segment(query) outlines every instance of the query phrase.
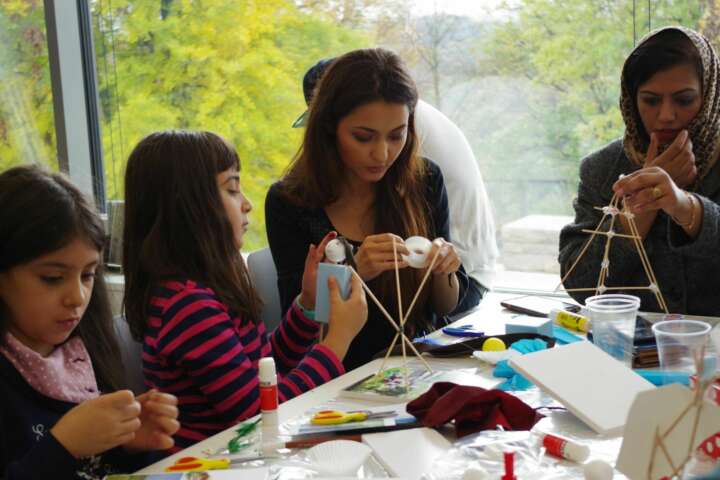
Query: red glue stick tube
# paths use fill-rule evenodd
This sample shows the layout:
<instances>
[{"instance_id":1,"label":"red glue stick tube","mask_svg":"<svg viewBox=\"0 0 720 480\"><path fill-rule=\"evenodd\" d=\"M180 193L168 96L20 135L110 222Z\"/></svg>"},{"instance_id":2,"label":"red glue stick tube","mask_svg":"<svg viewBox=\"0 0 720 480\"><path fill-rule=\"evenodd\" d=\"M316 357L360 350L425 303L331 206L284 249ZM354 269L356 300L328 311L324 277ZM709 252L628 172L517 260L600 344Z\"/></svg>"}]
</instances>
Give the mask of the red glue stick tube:
<instances>
[{"instance_id":1,"label":"red glue stick tube","mask_svg":"<svg viewBox=\"0 0 720 480\"><path fill-rule=\"evenodd\" d=\"M274 359L271 357L265 357L260 359L259 364L259 381L260 407L262 415L262 424L263 428L277 426L278 424L278 400L277 377Z\"/></svg>"},{"instance_id":2,"label":"red glue stick tube","mask_svg":"<svg viewBox=\"0 0 720 480\"><path fill-rule=\"evenodd\" d=\"M583 463L590 456L590 449L585 445L577 443L572 440L546 433L542 435L542 444L548 453L552 455L579 463Z\"/></svg>"}]
</instances>

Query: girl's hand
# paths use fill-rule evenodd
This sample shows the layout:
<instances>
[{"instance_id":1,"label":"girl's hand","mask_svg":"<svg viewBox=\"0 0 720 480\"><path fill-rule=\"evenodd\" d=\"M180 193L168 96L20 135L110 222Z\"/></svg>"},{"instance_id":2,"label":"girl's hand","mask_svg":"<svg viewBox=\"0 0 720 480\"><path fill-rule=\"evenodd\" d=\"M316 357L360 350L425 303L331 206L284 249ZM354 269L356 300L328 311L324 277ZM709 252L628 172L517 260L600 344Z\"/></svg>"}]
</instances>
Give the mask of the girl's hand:
<instances>
[{"instance_id":1,"label":"girl's hand","mask_svg":"<svg viewBox=\"0 0 720 480\"><path fill-rule=\"evenodd\" d=\"M451 274L456 272L460 269L461 261L459 255L453 244L444 240L443 238L439 237L433 241L432 247L427 257L428 266L438 251L440 252L431 272L436 275L443 274Z\"/></svg>"},{"instance_id":2,"label":"girl's hand","mask_svg":"<svg viewBox=\"0 0 720 480\"><path fill-rule=\"evenodd\" d=\"M613 186L613 191L617 194L624 197L625 204L633 214L639 214L652 211L662 210L674 218L689 218L692 212L693 205L687 194L677 186L668 173L660 167L648 167L634 172L617 181Z\"/></svg>"},{"instance_id":3,"label":"girl's hand","mask_svg":"<svg viewBox=\"0 0 720 480\"><path fill-rule=\"evenodd\" d=\"M677 136L670 146L661 154L657 156L658 144L657 135L652 133L647 156L644 167L660 167L668 173L675 184L681 188L685 188L693 183L697 176L697 169L695 163L695 157L692 149L693 145L687 131L683 130Z\"/></svg>"},{"instance_id":4,"label":"girl's hand","mask_svg":"<svg viewBox=\"0 0 720 480\"><path fill-rule=\"evenodd\" d=\"M164 450L170 448L175 444L172 436L179 430L177 399L174 395L163 393L153 389L135 398L141 405L141 412L140 416L141 426L135 433L134 439L124 444L124 447L130 450Z\"/></svg>"},{"instance_id":5,"label":"girl's hand","mask_svg":"<svg viewBox=\"0 0 720 480\"><path fill-rule=\"evenodd\" d=\"M410 251L405 247L403 239L393 234L388 233L384 234L372 235L366 237L354 258L357 266L357 270L362 279L368 282L383 272L395 268L393 248L393 240L396 244L398 267L403 268L407 267L407 263L403 260L401 255L408 255Z\"/></svg>"},{"instance_id":6,"label":"girl's hand","mask_svg":"<svg viewBox=\"0 0 720 480\"><path fill-rule=\"evenodd\" d=\"M328 278L329 302L330 302L328 332L322 343L333 351L341 361L344 357L350 344L366 323L368 311L365 293L357 274L352 274L351 279L351 292L347 300L342 299L336 280L332 276Z\"/></svg>"},{"instance_id":7,"label":"girl's hand","mask_svg":"<svg viewBox=\"0 0 720 480\"><path fill-rule=\"evenodd\" d=\"M50 430L54 437L76 458L80 458L98 454L127 443L135 439L135 434L141 426L140 414L141 406L130 390L122 390L113 393L102 395L96 398L83 402L66 413Z\"/></svg>"},{"instance_id":8,"label":"girl's hand","mask_svg":"<svg viewBox=\"0 0 720 480\"><path fill-rule=\"evenodd\" d=\"M316 298L316 286L318 265L322 260L324 256L325 248L328 242L337 237L337 233L331 230L323 239L317 248L313 243L309 247L308 253L306 257L304 270L302 280L302 289L300 301L303 307L309 310L314 310Z\"/></svg>"}]
</instances>

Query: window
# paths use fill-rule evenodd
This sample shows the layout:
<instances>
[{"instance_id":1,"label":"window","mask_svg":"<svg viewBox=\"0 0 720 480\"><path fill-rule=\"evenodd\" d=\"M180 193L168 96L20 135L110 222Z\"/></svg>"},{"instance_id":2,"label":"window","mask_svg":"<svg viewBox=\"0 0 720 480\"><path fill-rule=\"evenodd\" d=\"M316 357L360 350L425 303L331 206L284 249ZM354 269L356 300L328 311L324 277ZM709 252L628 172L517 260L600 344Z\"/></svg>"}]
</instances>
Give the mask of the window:
<instances>
[{"instance_id":1,"label":"window","mask_svg":"<svg viewBox=\"0 0 720 480\"><path fill-rule=\"evenodd\" d=\"M51 89L43 3L15 0L0 3L0 56L0 171L23 163L40 163L54 170L58 170Z\"/></svg>"},{"instance_id":2,"label":"window","mask_svg":"<svg viewBox=\"0 0 720 480\"><path fill-rule=\"evenodd\" d=\"M566 3L552 0L350 0L289 0L196 2L188 0L92 0L92 8L108 198L122 198L124 167L130 150L144 135L162 128L212 129L232 141L240 152L245 187L255 207L246 249L252 250L266 245L262 204L268 187L279 177L297 149L301 133L289 126L305 108L301 86L302 75L315 62L355 48L381 45L399 52L412 70L423 99L440 109L462 129L472 146L492 202L501 254L501 285L527 287L530 283L551 289L558 282L557 239L560 228L572 219L580 158L623 134L623 126L618 106L620 68L633 43L651 28L676 23L703 31L714 40L713 22L704 17L701 0L580 0Z\"/></svg>"}]
</instances>

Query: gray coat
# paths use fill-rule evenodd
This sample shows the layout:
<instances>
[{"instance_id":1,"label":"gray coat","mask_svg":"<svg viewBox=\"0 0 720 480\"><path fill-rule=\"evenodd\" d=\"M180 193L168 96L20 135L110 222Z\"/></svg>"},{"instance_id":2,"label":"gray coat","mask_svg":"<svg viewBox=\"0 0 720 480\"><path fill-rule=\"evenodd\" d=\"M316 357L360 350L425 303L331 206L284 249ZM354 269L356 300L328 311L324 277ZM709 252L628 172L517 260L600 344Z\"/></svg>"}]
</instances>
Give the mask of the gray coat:
<instances>
[{"instance_id":1,"label":"gray coat","mask_svg":"<svg viewBox=\"0 0 720 480\"><path fill-rule=\"evenodd\" d=\"M720 316L720 167L717 163L704 179L696 194L702 203L704 211L699 235L693 240L661 210L645 239L644 245L662 293L671 313ZM563 277L575 260L589 237L582 229L595 229L603 214L595 209L609 204L613 193L612 186L622 172L626 174L638 169L625 155L621 141L617 140L585 158L581 163L578 196L574 202L575 221L561 230L559 260ZM649 282L637 252L630 239L615 238L611 244L609 274L605 286L648 286ZM606 237L596 237L565 283L565 288L583 288L597 286ZM646 289L622 292L640 296L642 311L661 311L653 294ZM581 302L593 292L571 292L572 297Z\"/></svg>"}]
</instances>

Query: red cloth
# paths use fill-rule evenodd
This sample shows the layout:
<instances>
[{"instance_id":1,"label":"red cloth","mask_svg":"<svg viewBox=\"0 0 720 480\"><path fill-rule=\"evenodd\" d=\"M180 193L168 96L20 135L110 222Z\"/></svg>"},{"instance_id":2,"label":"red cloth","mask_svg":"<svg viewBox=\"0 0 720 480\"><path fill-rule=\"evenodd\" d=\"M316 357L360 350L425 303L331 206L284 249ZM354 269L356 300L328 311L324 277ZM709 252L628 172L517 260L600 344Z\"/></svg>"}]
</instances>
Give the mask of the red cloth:
<instances>
[{"instance_id":1,"label":"red cloth","mask_svg":"<svg viewBox=\"0 0 720 480\"><path fill-rule=\"evenodd\" d=\"M496 429L498 425L507 430L530 430L543 416L521 400L506 392L498 390L488 390L478 387L457 385L450 382L436 382L430 390L407 405L407 412L413 415L427 427L437 427L455 419L456 435L460 437L483 430Z\"/></svg>"}]
</instances>

